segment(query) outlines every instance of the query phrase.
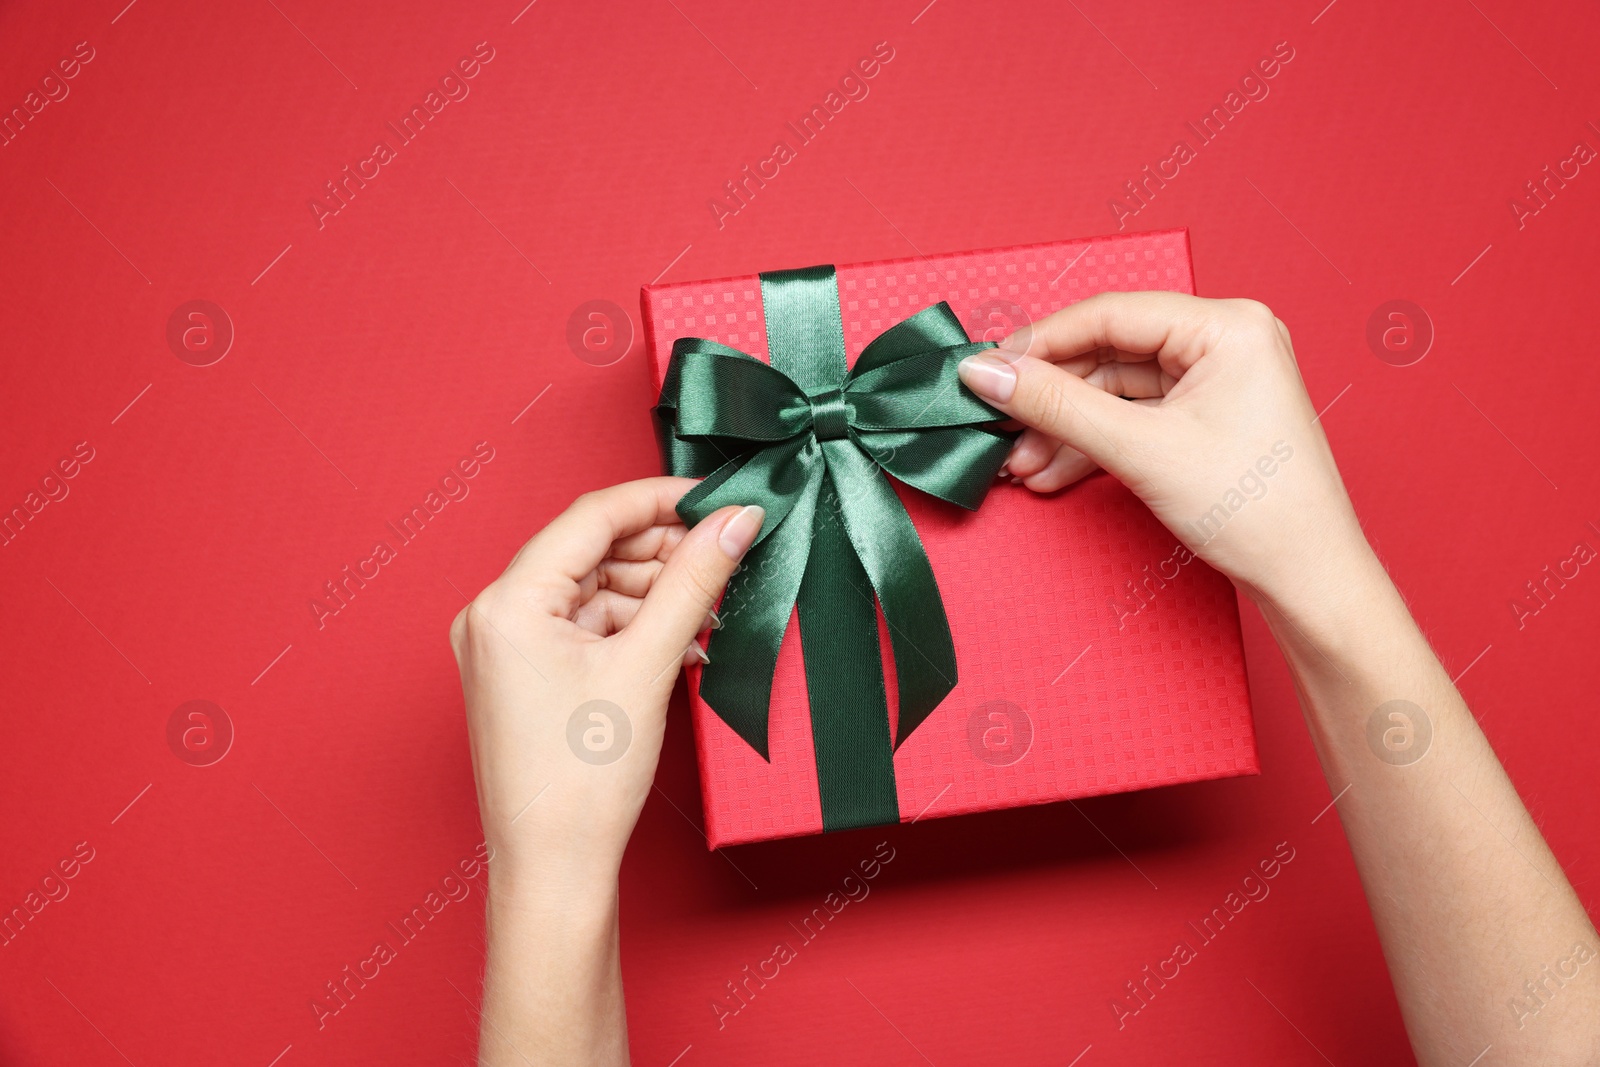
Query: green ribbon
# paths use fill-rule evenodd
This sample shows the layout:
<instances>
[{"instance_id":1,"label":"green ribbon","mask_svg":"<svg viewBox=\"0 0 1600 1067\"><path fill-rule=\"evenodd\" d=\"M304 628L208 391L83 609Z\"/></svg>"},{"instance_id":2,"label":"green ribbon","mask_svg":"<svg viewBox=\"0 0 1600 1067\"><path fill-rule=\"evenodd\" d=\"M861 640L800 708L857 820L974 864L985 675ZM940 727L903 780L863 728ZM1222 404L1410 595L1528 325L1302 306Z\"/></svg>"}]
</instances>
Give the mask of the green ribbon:
<instances>
[{"instance_id":1,"label":"green ribbon","mask_svg":"<svg viewBox=\"0 0 1600 1067\"><path fill-rule=\"evenodd\" d=\"M947 303L939 302L890 328L865 347L852 370L848 367L837 283L832 265L760 275L771 365L737 350L699 337L677 339L654 414L668 472L704 480L678 504L679 515L691 526L727 504L760 505L767 513L759 537L727 587L700 687L701 699L767 760L769 704L778 654L792 611L798 609L824 827L833 830L899 821L892 755L956 685L957 668L951 631L928 557L908 514L882 472L949 503L975 511L1009 451L1012 436L988 427L1005 417L972 394L956 376L959 360L992 344L971 341ZM899 690L897 729L891 739L876 609L887 622Z\"/></svg>"}]
</instances>

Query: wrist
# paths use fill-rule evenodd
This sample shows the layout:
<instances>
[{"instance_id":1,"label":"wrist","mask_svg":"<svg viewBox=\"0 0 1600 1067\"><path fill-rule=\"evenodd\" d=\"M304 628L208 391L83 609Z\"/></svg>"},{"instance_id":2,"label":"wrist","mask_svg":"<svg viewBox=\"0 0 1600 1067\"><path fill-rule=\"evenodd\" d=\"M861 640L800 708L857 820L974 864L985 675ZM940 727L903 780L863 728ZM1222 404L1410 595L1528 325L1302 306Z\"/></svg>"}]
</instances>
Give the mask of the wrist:
<instances>
[{"instance_id":1,"label":"wrist","mask_svg":"<svg viewBox=\"0 0 1600 1067\"><path fill-rule=\"evenodd\" d=\"M504 853L496 856L490 864L488 886L490 910L508 913L536 913L565 916L575 920L603 917L615 912L619 895L617 871L615 864L588 862L583 856L563 855L556 862L531 860Z\"/></svg>"},{"instance_id":2,"label":"wrist","mask_svg":"<svg viewBox=\"0 0 1600 1067\"><path fill-rule=\"evenodd\" d=\"M1292 550L1275 553L1274 565L1265 568L1256 581L1245 583L1245 591L1267 617L1283 616L1309 633L1327 630L1370 608L1375 599L1394 594L1391 580L1352 517L1353 529L1343 530L1337 522L1315 532L1301 530Z\"/></svg>"},{"instance_id":3,"label":"wrist","mask_svg":"<svg viewBox=\"0 0 1600 1067\"><path fill-rule=\"evenodd\" d=\"M1315 673L1330 666L1347 686L1355 676L1365 674L1356 666L1385 660L1401 651L1401 634L1415 630L1406 604L1374 553L1364 540L1345 554L1307 562L1294 578L1250 593L1289 661Z\"/></svg>"},{"instance_id":4,"label":"wrist","mask_svg":"<svg viewBox=\"0 0 1600 1067\"><path fill-rule=\"evenodd\" d=\"M491 878L488 889L487 920L491 944L566 946L562 954L576 952L583 956L611 945L616 940L619 918L619 898L616 884L580 888L568 885L552 886L508 882Z\"/></svg>"}]
</instances>

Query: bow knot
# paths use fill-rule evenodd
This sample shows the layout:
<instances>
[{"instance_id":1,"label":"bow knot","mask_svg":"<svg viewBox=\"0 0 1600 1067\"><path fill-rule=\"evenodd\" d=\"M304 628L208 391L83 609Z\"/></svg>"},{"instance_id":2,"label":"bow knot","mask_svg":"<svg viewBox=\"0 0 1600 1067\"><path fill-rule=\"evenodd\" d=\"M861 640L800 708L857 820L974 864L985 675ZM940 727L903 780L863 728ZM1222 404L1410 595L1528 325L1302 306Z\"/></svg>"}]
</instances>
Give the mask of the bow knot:
<instances>
[{"instance_id":1,"label":"bow knot","mask_svg":"<svg viewBox=\"0 0 1600 1067\"><path fill-rule=\"evenodd\" d=\"M663 456L670 473L704 479L677 506L690 526L727 504L761 505L766 513L762 531L726 590L699 689L701 698L765 759L768 753L769 707L777 658L791 615L798 607L824 828L832 830L898 819L892 755L955 686L957 674L953 639L930 562L908 514L883 473L962 508L976 509L1009 451L1012 437L989 428L1004 417L961 385L955 367L964 356L992 346L971 341L946 302L919 312L873 339L849 368L833 267L820 267L761 275L770 364L708 339L677 338L655 412ZM880 608L888 626L900 706L892 735L876 614Z\"/></svg>"},{"instance_id":2,"label":"bow knot","mask_svg":"<svg viewBox=\"0 0 1600 1067\"><path fill-rule=\"evenodd\" d=\"M853 409L842 388L830 389L810 398L810 410L813 433L819 442L847 437L849 428L849 422Z\"/></svg>"}]
</instances>

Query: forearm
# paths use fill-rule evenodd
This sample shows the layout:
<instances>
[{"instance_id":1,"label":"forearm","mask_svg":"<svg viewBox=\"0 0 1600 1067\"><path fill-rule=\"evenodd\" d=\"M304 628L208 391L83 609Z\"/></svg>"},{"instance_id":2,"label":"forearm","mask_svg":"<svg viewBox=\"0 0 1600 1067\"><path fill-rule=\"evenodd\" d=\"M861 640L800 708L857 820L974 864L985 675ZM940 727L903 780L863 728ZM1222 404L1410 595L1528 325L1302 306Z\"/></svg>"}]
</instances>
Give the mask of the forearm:
<instances>
[{"instance_id":1,"label":"forearm","mask_svg":"<svg viewBox=\"0 0 1600 1067\"><path fill-rule=\"evenodd\" d=\"M619 953L617 871L656 772L677 665L688 652L735 568L754 543L766 518L760 506L726 505L687 530L675 510L694 480L662 477L636 481L585 494L528 542L501 575L455 616L449 637L461 674L480 815L491 858L487 923L488 947L480 1043L481 1064L626 1064L628 1053Z\"/></svg>"},{"instance_id":2,"label":"forearm","mask_svg":"<svg viewBox=\"0 0 1600 1067\"><path fill-rule=\"evenodd\" d=\"M1593 927L1470 712L1376 559L1362 543L1340 567L1325 569L1338 580L1302 583L1291 592L1257 598L1291 668L1315 746L1337 805L1376 924L1412 1044L1422 1064L1469 1063L1492 1044L1498 1062L1586 1063L1600 1039L1600 966L1585 966L1600 950Z\"/></svg>"},{"instance_id":3,"label":"forearm","mask_svg":"<svg viewBox=\"0 0 1600 1067\"><path fill-rule=\"evenodd\" d=\"M548 889L491 877L487 922L488 950L480 1038L481 1067L576 1064L612 1065L628 1063L626 1024L620 966L616 881L595 890Z\"/></svg>"}]
</instances>

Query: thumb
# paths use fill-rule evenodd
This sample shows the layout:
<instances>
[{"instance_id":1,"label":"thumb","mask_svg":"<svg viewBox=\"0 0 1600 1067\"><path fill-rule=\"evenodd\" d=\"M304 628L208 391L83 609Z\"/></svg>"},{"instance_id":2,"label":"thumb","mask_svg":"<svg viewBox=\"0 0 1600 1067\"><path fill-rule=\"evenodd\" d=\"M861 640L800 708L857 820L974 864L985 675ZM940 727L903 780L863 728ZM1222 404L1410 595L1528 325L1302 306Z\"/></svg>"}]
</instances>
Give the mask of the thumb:
<instances>
[{"instance_id":1,"label":"thumb","mask_svg":"<svg viewBox=\"0 0 1600 1067\"><path fill-rule=\"evenodd\" d=\"M957 369L961 380L972 391L1002 412L1072 447L1126 483L1138 470L1129 453L1147 433L1149 413L1135 404L1108 393L1049 361L990 349L962 360Z\"/></svg>"},{"instance_id":2,"label":"thumb","mask_svg":"<svg viewBox=\"0 0 1600 1067\"><path fill-rule=\"evenodd\" d=\"M754 505L744 507L730 506L713 513L688 532L673 550L636 614L623 632L654 665L678 661L701 628L738 564L754 542L764 521L764 509Z\"/></svg>"}]
</instances>

